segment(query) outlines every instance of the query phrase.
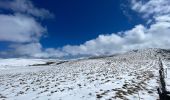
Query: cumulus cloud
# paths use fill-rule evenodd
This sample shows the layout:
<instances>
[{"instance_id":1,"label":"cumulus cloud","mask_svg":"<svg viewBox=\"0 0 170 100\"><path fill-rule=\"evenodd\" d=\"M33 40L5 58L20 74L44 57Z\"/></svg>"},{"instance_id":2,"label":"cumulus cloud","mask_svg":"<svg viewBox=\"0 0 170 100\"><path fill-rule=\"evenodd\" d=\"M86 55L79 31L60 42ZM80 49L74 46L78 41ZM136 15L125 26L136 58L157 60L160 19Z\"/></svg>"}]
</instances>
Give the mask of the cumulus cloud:
<instances>
[{"instance_id":1,"label":"cumulus cloud","mask_svg":"<svg viewBox=\"0 0 170 100\"><path fill-rule=\"evenodd\" d=\"M39 37L41 37L42 33L43 33L47 30L39 24L34 18L25 16L23 15L15 14L17 15L6 15L0 14L0 41L4 41L17 42L25 42L38 41Z\"/></svg>"},{"instance_id":2,"label":"cumulus cloud","mask_svg":"<svg viewBox=\"0 0 170 100\"><path fill-rule=\"evenodd\" d=\"M142 1L136 0L132 0L132 8L133 10L143 14L143 17L146 18L150 17L151 16L156 16L165 15L169 15L170 13L170 5L169 7L170 3L170 0L145 0L147 1L141 0Z\"/></svg>"},{"instance_id":3,"label":"cumulus cloud","mask_svg":"<svg viewBox=\"0 0 170 100\"><path fill-rule=\"evenodd\" d=\"M18 56L32 57L39 58L49 58L53 57L51 58L60 57L67 56L67 54L63 52L61 52L61 51L57 49L51 48L44 49L41 44L37 42L33 42L33 43L17 44L13 44L9 46L11 47L9 48L14 49L13 55Z\"/></svg>"},{"instance_id":4,"label":"cumulus cloud","mask_svg":"<svg viewBox=\"0 0 170 100\"><path fill-rule=\"evenodd\" d=\"M9 0L5 0L7 1L0 1L0 8L4 9L11 10L14 12L18 12L24 14L32 15L33 16L43 18L54 17L54 15L50 12L47 10L42 8L38 8L34 6L32 2L29 0L11 0L13 1Z\"/></svg>"},{"instance_id":5,"label":"cumulus cloud","mask_svg":"<svg viewBox=\"0 0 170 100\"><path fill-rule=\"evenodd\" d=\"M18 42L22 43L27 42L32 42L39 41L39 40L43 34L44 33L47 31L45 27L43 27L39 21L36 19L43 18L47 18L52 16L54 15L47 10L42 8L38 8L33 5L33 3L29 0L2 0L4 1L0 1L0 8L2 11L0 14L0 41ZM9 12L8 14L4 13L6 14L3 13L4 8L7 12Z\"/></svg>"},{"instance_id":6,"label":"cumulus cloud","mask_svg":"<svg viewBox=\"0 0 170 100\"><path fill-rule=\"evenodd\" d=\"M98 55L111 54L115 53L122 52L134 49L151 48L168 48L167 44L168 46L170 43L170 39L169 41L170 33L169 35L170 29L170 24L167 22L158 22L155 24L151 25L151 27L149 28L147 28L142 25L138 25L134 28L130 30L119 33L123 35L118 35L114 33L110 35L101 35L97 38L86 42L83 44L79 46L69 46L69 45L64 47L63 50L64 51L70 54L75 55L83 54L88 55Z\"/></svg>"},{"instance_id":7,"label":"cumulus cloud","mask_svg":"<svg viewBox=\"0 0 170 100\"><path fill-rule=\"evenodd\" d=\"M80 45L73 45L75 46L70 45L64 46L62 50L67 53L71 55L78 55L82 54L89 55L96 55L111 54L119 52L122 52L134 49L153 48L169 48L168 45L170 45L170 39L169 41L170 33L170 1L168 0L150 0L145 2L134 0L131 1L132 7L131 5L132 10L133 10L143 15L143 18L147 18L148 22L152 23L149 28L144 26L145 25L137 25L132 29L129 30L116 33L113 33L109 35L99 35L96 39L90 40Z\"/></svg>"},{"instance_id":8,"label":"cumulus cloud","mask_svg":"<svg viewBox=\"0 0 170 100\"><path fill-rule=\"evenodd\" d=\"M48 49L43 51L43 47L41 45L39 41L40 39L44 34L47 30L46 28L42 26L39 19L41 19L48 18L54 16L47 10L42 8L38 8L34 6L32 2L29 0L3 0L5 1L0 1L0 8L1 12L0 13L0 42L4 41L9 42L11 43L7 46L9 46L8 51L0 51L0 55L5 56L19 56L38 57L42 57L46 56L48 52L52 52L49 50ZM3 12L4 10L10 13L5 13Z\"/></svg>"},{"instance_id":9,"label":"cumulus cloud","mask_svg":"<svg viewBox=\"0 0 170 100\"><path fill-rule=\"evenodd\" d=\"M35 54L39 55L37 54L41 53L41 51L42 47L40 43L30 43L26 44L14 44L10 45L10 48L14 48L15 49L14 54L20 56L32 56L33 57L37 55Z\"/></svg>"},{"instance_id":10,"label":"cumulus cloud","mask_svg":"<svg viewBox=\"0 0 170 100\"><path fill-rule=\"evenodd\" d=\"M31 42L39 41L40 37L46 32L46 27L45 29L37 19L44 17L43 18L47 17L47 15L52 15L48 10L42 9L35 7L34 6L30 0L3 0L5 1L0 1L0 8L3 12L4 8L5 10L10 13L0 13L0 41L4 41L20 43Z\"/></svg>"}]
</instances>

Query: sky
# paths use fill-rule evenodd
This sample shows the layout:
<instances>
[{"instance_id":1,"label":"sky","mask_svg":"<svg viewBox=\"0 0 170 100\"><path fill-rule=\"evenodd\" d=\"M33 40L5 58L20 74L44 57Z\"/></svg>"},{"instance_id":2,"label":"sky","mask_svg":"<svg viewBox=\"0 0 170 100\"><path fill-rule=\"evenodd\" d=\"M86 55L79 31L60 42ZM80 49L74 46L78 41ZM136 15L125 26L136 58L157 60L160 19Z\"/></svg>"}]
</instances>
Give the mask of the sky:
<instances>
[{"instance_id":1,"label":"sky","mask_svg":"<svg viewBox=\"0 0 170 100\"><path fill-rule=\"evenodd\" d=\"M59 58L76 57L89 56L110 55L116 53L124 52L135 49L158 48L169 49L170 41L170 0L69 0L52 0L48 1L42 0L0 0L0 57L20 57L43 58Z\"/></svg>"}]
</instances>

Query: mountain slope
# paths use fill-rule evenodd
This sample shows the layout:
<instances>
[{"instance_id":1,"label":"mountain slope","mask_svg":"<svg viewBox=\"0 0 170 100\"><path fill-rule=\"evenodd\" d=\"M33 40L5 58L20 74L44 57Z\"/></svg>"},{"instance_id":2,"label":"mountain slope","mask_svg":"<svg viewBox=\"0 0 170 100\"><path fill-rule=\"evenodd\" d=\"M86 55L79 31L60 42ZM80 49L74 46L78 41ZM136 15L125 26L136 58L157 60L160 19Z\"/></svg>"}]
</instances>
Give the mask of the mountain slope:
<instances>
[{"instance_id":1,"label":"mountain slope","mask_svg":"<svg viewBox=\"0 0 170 100\"><path fill-rule=\"evenodd\" d=\"M15 66L15 70L9 68L5 70L1 69L0 70L0 98L4 98L6 100L11 100L15 99L20 100L26 99L29 100L48 100L46 99L55 100L97 100L95 99L104 100L138 100L139 98L142 100L154 100L158 99L157 89L158 85L158 72L159 68L158 63L158 58L161 57L165 66L170 67L169 58L169 50L159 49L145 49L143 50L134 50L126 53L108 57L104 57L93 59L87 59L67 62L56 65L38 66L27 66L23 67L19 65L21 67ZM2 66L0 64L0 69Z\"/></svg>"}]
</instances>

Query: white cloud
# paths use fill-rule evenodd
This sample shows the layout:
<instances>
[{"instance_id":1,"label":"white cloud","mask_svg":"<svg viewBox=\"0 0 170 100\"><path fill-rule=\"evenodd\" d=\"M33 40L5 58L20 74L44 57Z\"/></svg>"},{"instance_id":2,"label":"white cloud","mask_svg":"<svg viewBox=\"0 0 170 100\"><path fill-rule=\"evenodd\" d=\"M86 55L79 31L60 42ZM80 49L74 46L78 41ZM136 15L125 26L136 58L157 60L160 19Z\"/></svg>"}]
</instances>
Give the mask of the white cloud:
<instances>
[{"instance_id":1,"label":"white cloud","mask_svg":"<svg viewBox=\"0 0 170 100\"><path fill-rule=\"evenodd\" d=\"M15 55L24 56L28 56L35 57L37 53L37 56L40 52L41 54L41 51L42 47L40 43L29 43L27 44L16 44L10 45L10 49L11 48L15 49L14 53Z\"/></svg>"},{"instance_id":2,"label":"white cloud","mask_svg":"<svg viewBox=\"0 0 170 100\"><path fill-rule=\"evenodd\" d=\"M38 8L34 6L30 0L8 0L4 1L0 1L0 8L2 11L0 15L0 42L5 41L10 42L9 46L8 51L2 51L1 50L0 55L5 56L13 56L11 55L18 56L37 57L47 57L48 53L50 54L53 51L47 50L43 51L43 48L39 42L40 38L44 35L43 33L47 32L46 27L45 29L37 19L42 18L52 17L54 15L49 12L49 11L42 8ZM7 14L3 14L3 11L4 9L10 12L12 11L12 13ZM58 50L54 51L57 52L57 51Z\"/></svg>"},{"instance_id":3,"label":"white cloud","mask_svg":"<svg viewBox=\"0 0 170 100\"><path fill-rule=\"evenodd\" d=\"M144 18L148 18L150 16L157 16L170 14L170 5L169 7L170 3L170 0L149 0L144 2L143 0L140 1L136 0L132 0L132 8L133 10L139 12L137 13L142 13Z\"/></svg>"},{"instance_id":4,"label":"white cloud","mask_svg":"<svg viewBox=\"0 0 170 100\"><path fill-rule=\"evenodd\" d=\"M48 48L46 49L42 52L42 56L39 57L43 57L46 58L53 57L56 58L54 57L59 57L68 56L68 54L67 53L60 50L61 49Z\"/></svg>"},{"instance_id":5,"label":"white cloud","mask_svg":"<svg viewBox=\"0 0 170 100\"><path fill-rule=\"evenodd\" d=\"M34 18L25 16L23 15L2 15L1 13L0 18L0 41L4 41L17 42L27 42L38 41L42 34L43 33L47 30L41 26Z\"/></svg>"},{"instance_id":6,"label":"white cloud","mask_svg":"<svg viewBox=\"0 0 170 100\"><path fill-rule=\"evenodd\" d=\"M15 0L11 1L0 1L0 8L9 10L9 9L15 12L26 14L31 15L37 17L43 18L54 17L54 15L50 12L47 10L42 8L38 8L34 6L30 0Z\"/></svg>"},{"instance_id":7,"label":"white cloud","mask_svg":"<svg viewBox=\"0 0 170 100\"><path fill-rule=\"evenodd\" d=\"M2 0L4 1L0 1L0 8L2 11L2 13L0 15L0 41L5 41L22 43L27 42L38 42L41 37L43 34L43 33L47 32L46 30L37 19L42 18L52 17L54 15L47 10L42 8L38 8L34 6L32 2L29 0ZM3 11L4 9L11 13L8 14L3 14Z\"/></svg>"},{"instance_id":8,"label":"white cloud","mask_svg":"<svg viewBox=\"0 0 170 100\"><path fill-rule=\"evenodd\" d=\"M170 1L168 0L150 0L147 2L132 0L132 9L137 12L142 14L144 19L145 17L151 24L149 28L142 25L137 25L132 29L127 31L123 31L118 33L113 33L109 35L101 35L95 39L88 41L83 44L75 46L68 45L64 47L63 46L63 51L64 51L71 55L95 55L112 54L118 52L123 52L129 50L135 49L150 48L169 48L170 42L170 38L169 40L170 34Z\"/></svg>"},{"instance_id":9,"label":"white cloud","mask_svg":"<svg viewBox=\"0 0 170 100\"><path fill-rule=\"evenodd\" d=\"M29 57L42 58L57 57L61 57L66 56L66 53L62 52L59 50L52 48L50 48L44 49L40 43L36 42L32 43L20 44L16 44L10 45L11 50L12 49L14 49L13 54L13 55L18 56L24 56Z\"/></svg>"},{"instance_id":10,"label":"white cloud","mask_svg":"<svg viewBox=\"0 0 170 100\"><path fill-rule=\"evenodd\" d=\"M155 20L158 22L165 22L163 21L168 22L170 22L170 15L164 15L160 16L155 17Z\"/></svg>"},{"instance_id":11,"label":"white cloud","mask_svg":"<svg viewBox=\"0 0 170 100\"><path fill-rule=\"evenodd\" d=\"M169 35L170 30L169 25L170 27L170 24L169 24L165 22L158 22L155 24L151 25L151 27L149 28L147 28L142 25L138 25L134 28L131 30L126 31L121 33L124 36L118 35L114 33L110 35L100 35L98 38L88 41L85 43L79 46L65 46L62 50L72 55L81 55L79 54L86 55L96 55L111 54L119 52L123 52L129 50L135 49L150 48L168 48L167 44L168 45L170 45L170 39L169 41L170 33Z\"/></svg>"}]
</instances>

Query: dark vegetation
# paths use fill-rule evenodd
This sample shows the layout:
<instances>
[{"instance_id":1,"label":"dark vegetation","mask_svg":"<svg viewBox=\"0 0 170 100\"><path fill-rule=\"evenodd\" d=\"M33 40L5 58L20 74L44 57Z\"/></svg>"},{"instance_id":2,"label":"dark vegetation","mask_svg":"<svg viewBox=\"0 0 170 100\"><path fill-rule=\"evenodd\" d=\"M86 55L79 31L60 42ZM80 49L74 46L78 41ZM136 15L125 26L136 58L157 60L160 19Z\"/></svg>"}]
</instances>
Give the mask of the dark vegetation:
<instances>
[{"instance_id":1,"label":"dark vegetation","mask_svg":"<svg viewBox=\"0 0 170 100\"><path fill-rule=\"evenodd\" d=\"M94 56L92 57L87 58L89 59L100 59L108 57L109 56Z\"/></svg>"},{"instance_id":2,"label":"dark vegetation","mask_svg":"<svg viewBox=\"0 0 170 100\"><path fill-rule=\"evenodd\" d=\"M35 64L29 66L44 66L54 64L56 62L47 62L43 64Z\"/></svg>"},{"instance_id":3,"label":"dark vegetation","mask_svg":"<svg viewBox=\"0 0 170 100\"><path fill-rule=\"evenodd\" d=\"M57 63L55 64L57 65L68 62L69 61L61 61Z\"/></svg>"},{"instance_id":4,"label":"dark vegetation","mask_svg":"<svg viewBox=\"0 0 170 100\"><path fill-rule=\"evenodd\" d=\"M158 86L161 86L157 89L159 96L160 100L170 100L170 92L166 90L165 76L163 65L161 59L159 59L159 64L160 70L159 71L160 81L159 79L160 83L159 81L160 85Z\"/></svg>"},{"instance_id":5,"label":"dark vegetation","mask_svg":"<svg viewBox=\"0 0 170 100\"><path fill-rule=\"evenodd\" d=\"M90 57L87 59L100 59L109 57L113 57L118 55L120 54L115 54L111 55L107 55L95 56Z\"/></svg>"},{"instance_id":6,"label":"dark vegetation","mask_svg":"<svg viewBox=\"0 0 170 100\"><path fill-rule=\"evenodd\" d=\"M69 61L61 61L59 62L55 63L57 62L47 62L43 64L35 64L29 66L45 66L53 64L58 65Z\"/></svg>"}]
</instances>

